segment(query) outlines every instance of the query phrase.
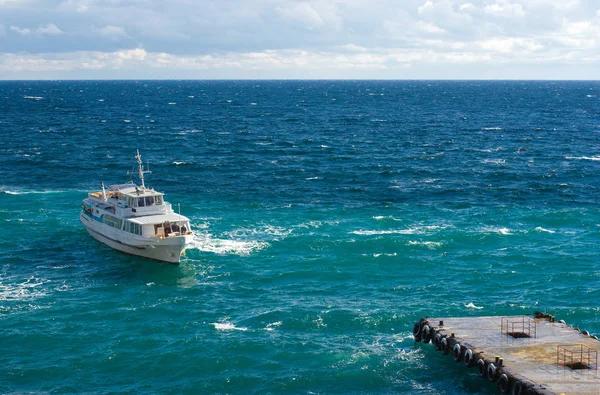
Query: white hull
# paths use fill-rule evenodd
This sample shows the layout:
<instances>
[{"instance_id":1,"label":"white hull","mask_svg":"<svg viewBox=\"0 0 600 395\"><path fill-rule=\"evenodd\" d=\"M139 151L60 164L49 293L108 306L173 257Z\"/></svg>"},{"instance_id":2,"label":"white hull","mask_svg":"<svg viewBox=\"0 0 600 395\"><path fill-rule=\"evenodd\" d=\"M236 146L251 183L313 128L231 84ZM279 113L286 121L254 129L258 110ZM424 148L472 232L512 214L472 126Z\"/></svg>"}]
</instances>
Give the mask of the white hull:
<instances>
[{"instance_id":1,"label":"white hull","mask_svg":"<svg viewBox=\"0 0 600 395\"><path fill-rule=\"evenodd\" d=\"M155 260L173 263L179 263L181 255L187 246L192 240L192 236L187 235L181 236L162 238L135 238L128 237L127 233L113 229L106 225L90 219L84 214L80 213L80 221L92 237L110 247L125 253Z\"/></svg>"}]
</instances>

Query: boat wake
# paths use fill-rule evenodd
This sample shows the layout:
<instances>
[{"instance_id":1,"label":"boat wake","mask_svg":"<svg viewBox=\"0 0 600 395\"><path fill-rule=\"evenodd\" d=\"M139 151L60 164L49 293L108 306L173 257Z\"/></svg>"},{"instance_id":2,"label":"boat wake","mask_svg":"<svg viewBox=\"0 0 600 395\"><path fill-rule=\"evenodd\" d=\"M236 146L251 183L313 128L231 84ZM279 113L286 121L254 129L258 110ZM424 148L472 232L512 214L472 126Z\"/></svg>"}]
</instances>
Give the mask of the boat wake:
<instances>
[{"instance_id":1,"label":"boat wake","mask_svg":"<svg viewBox=\"0 0 600 395\"><path fill-rule=\"evenodd\" d=\"M251 241L213 238L210 234L195 234L192 242L187 249L190 250L194 249L203 252L210 252L221 255L230 255L248 256L253 253L264 249L270 246L269 242L259 241Z\"/></svg>"}]
</instances>

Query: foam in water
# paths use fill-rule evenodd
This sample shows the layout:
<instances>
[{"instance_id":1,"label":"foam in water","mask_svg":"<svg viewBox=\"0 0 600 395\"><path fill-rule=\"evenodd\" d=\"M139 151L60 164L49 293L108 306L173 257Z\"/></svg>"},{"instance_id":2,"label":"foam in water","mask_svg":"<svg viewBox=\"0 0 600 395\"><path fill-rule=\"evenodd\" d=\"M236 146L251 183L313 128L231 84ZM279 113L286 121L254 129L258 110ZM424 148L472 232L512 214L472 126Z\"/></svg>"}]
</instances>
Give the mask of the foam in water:
<instances>
[{"instance_id":1,"label":"foam in water","mask_svg":"<svg viewBox=\"0 0 600 395\"><path fill-rule=\"evenodd\" d=\"M463 305L467 308L480 310L484 308L480 306L477 306L471 302L470 303Z\"/></svg>"},{"instance_id":2,"label":"foam in water","mask_svg":"<svg viewBox=\"0 0 600 395\"><path fill-rule=\"evenodd\" d=\"M225 321L227 322L215 323L211 323L215 328L216 329L220 331L230 331L234 330L241 331L246 331L249 329L245 327L237 327L233 324L229 322Z\"/></svg>"},{"instance_id":3,"label":"foam in water","mask_svg":"<svg viewBox=\"0 0 600 395\"><path fill-rule=\"evenodd\" d=\"M16 284L5 284L0 281L0 301L30 301L47 295L47 290L42 288L41 286L49 282L49 280L37 278L33 276L20 283Z\"/></svg>"},{"instance_id":4,"label":"foam in water","mask_svg":"<svg viewBox=\"0 0 600 395\"><path fill-rule=\"evenodd\" d=\"M511 230L505 227L498 228L494 227L486 227L482 229L482 232L487 233L496 233L502 235L510 235L512 234Z\"/></svg>"},{"instance_id":5,"label":"foam in water","mask_svg":"<svg viewBox=\"0 0 600 395\"><path fill-rule=\"evenodd\" d=\"M435 249L438 247L442 246L443 243L441 242L425 241L409 241L408 243L409 245L424 246L430 249Z\"/></svg>"},{"instance_id":6,"label":"foam in water","mask_svg":"<svg viewBox=\"0 0 600 395\"><path fill-rule=\"evenodd\" d=\"M584 160L596 161L600 161L600 157L595 156L593 157L582 156L578 157L570 156L565 156L565 159Z\"/></svg>"},{"instance_id":7,"label":"foam in water","mask_svg":"<svg viewBox=\"0 0 600 395\"><path fill-rule=\"evenodd\" d=\"M214 238L209 234L195 234L194 238L191 244L187 249L195 249L204 252L211 252L216 254L225 255L230 254L244 256L248 256L253 253L269 247L270 243L259 241L248 241L224 239L218 239Z\"/></svg>"},{"instance_id":8,"label":"foam in water","mask_svg":"<svg viewBox=\"0 0 600 395\"><path fill-rule=\"evenodd\" d=\"M546 229L542 227L536 227L535 230L539 232L554 233L556 233L556 231Z\"/></svg>"}]
</instances>

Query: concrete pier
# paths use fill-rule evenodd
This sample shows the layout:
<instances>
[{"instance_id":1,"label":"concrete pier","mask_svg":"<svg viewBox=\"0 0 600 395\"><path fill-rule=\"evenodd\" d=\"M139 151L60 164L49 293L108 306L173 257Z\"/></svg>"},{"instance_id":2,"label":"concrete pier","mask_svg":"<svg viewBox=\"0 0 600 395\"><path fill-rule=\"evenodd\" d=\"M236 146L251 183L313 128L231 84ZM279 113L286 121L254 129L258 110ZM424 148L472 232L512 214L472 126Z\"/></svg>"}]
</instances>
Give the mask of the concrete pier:
<instances>
[{"instance_id":1,"label":"concrete pier","mask_svg":"<svg viewBox=\"0 0 600 395\"><path fill-rule=\"evenodd\" d=\"M447 355L455 361L463 364L468 368L476 369L480 377L497 383L499 392L506 394L579 394L600 395L600 372L598 368L600 349L600 342L596 337L572 327L548 314L536 313L531 316L477 317L455 318L425 318L414 324L413 333L416 341L433 344L433 348Z\"/></svg>"}]
</instances>

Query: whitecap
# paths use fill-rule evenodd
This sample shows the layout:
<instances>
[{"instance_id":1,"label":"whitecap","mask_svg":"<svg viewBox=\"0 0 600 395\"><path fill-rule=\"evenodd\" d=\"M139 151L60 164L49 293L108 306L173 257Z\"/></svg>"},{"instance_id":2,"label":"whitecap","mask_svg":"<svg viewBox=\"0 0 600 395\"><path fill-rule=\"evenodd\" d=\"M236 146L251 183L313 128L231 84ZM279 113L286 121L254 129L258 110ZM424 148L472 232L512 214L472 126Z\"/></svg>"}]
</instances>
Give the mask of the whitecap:
<instances>
[{"instance_id":1,"label":"whitecap","mask_svg":"<svg viewBox=\"0 0 600 395\"><path fill-rule=\"evenodd\" d=\"M193 98L196 96L191 95L189 96L187 97L189 98Z\"/></svg>"},{"instance_id":2,"label":"whitecap","mask_svg":"<svg viewBox=\"0 0 600 395\"><path fill-rule=\"evenodd\" d=\"M44 279L39 279L31 275L27 280L17 284L4 284L0 281L0 301L30 301L47 295L47 291L41 287L39 287L51 281Z\"/></svg>"},{"instance_id":3,"label":"whitecap","mask_svg":"<svg viewBox=\"0 0 600 395\"><path fill-rule=\"evenodd\" d=\"M24 96L25 99L31 99L39 101L39 100L43 100L44 98L45 97L37 96Z\"/></svg>"},{"instance_id":4,"label":"whitecap","mask_svg":"<svg viewBox=\"0 0 600 395\"><path fill-rule=\"evenodd\" d=\"M122 120L126 123L130 123L132 121L128 119L124 119L126 120Z\"/></svg>"},{"instance_id":5,"label":"whitecap","mask_svg":"<svg viewBox=\"0 0 600 395\"><path fill-rule=\"evenodd\" d=\"M401 234L412 234L416 233L414 229L402 229L400 230L358 230L350 232L351 233L357 235L364 235L368 236L375 235L380 235Z\"/></svg>"},{"instance_id":6,"label":"whitecap","mask_svg":"<svg viewBox=\"0 0 600 395\"><path fill-rule=\"evenodd\" d=\"M317 180L322 178L319 177L310 177L306 178L306 180Z\"/></svg>"},{"instance_id":7,"label":"whitecap","mask_svg":"<svg viewBox=\"0 0 600 395\"><path fill-rule=\"evenodd\" d=\"M434 249L438 247L442 246L443 243L441 242L425 241L409 241L408 243L409 245L424 246L430 249Z\"/></svg>"},{"instance_id":8,"label":"whitecap","mask_svg":"<svg viewBox=\"0 0 600 395\"><path fill-rule=\"evenodd\" d=\"M485 164L489 164L500 165L505 164L505 159L486 159L481 162Z\"/></svg>"},{"instance_id":9,"label":"whitecap","mask_svg":"<svg viewBox=\"0 0 600 395\"><path fill-rule=\"evenodd\" d=\"M174 102L169 102L168 105L175 105L178 103Z\"/></svg>"},{"instance_id":10,"label":"whitecap","mask_svg":"<svg viewBox=\"0 0 600 395\"><path fill-rule=\"evenodd\" d=\"M253 106L256 106L258 104L255 102L249 103Z\"/></svg>"},{"instance_id":11,"label":"whitecap","mask_svg":"<svg viewBox=\"0 0 600 395\"><path fill-rule=\"evenodd\" d=\"M467 308L480 310L484 308L483 307L477 306L471 302L470 303L463 305Z\"/></svg>"},{"instance_id":12,"label":"whitecap","mask_svg":"<svg viewBox=\"0 0 600 395\"><path fill-rule=\"evenodd\" d=\"M171 163L175 164L176 166L188 164L188 162L182 161L175 161Z\"/></svg>"},{"instance_id":13,"label":"whitecap","mask_svg":"<svg viewBox=\"0 0 600 395\"><path fill-rule=\"evenodd\" d=\"M237 327L233 324L229 322L224 322L220 323L211 323L215 328L216 329L220 331L229 331L234 330L243 331L247 331L248 329L244 327Z\"/></svg>"},{"instance_id":14,"label":"whitecap","mask_svg":"<svg viewBox=\"0 0 600 395\"><path fill-rule=\"evenodd\" d=\"M279 327L283 324L282 323L281 321L277 321L279 322L269 323L265 328L265 330L269 331L273 331L275 329L273 328Z\"/></svg>"},{"instance_id":15,"label":"whitecap","mask_svg":"<svg viewBox=\"0 0 600 395\"><path fill-rule=\"evenodd\" d=\"M392 216L383 216L379 215L381 216L373 216L372 218L376 220L380 220L389 219L395 221L401 221L401 219L398 219Z\"/></svg>"},{"instance_id":16,"label":"whitecap","mask_svg":"<svg viewBox=\"0 0 600 395\"><path fill-rule=\"evenodd\" d=\"M508 235L512 234L510 229L509 229L505 227L499 228L492 227L488 227L483 229L484 232L501 234L502 235Z\"/></svg>"},{"instance_id":17,"label":"whitecap","mask_svg":"<svg viewBox=\"0 0 600 395\"><path fill-rule=\"evenodd\" d=\"M482 128L482 130L489 131L498 131L503 130L502 128L498 127L486 127Z\"/></svg>"},{"instance_id":18,"label":"whitecap","mask_svg":"<svg viewBox=\"0 0 600 395\"><path fill-rule=\"evenodd\" d=\"M598 161L600 161L600 157L596 156L592 157L582 156L578 157L570 156L566 156L565 159L585 160Z\"/></svg>"},{"instance_id":19,"label":"whitecap","mask_svg":"<svg viewBox=\"0 0 600 395\"><path fill-rule=\"evenodd\" d=\"M397 256L397 253L374 253L373 256L375 258L382 257L380 256L389 257L393 257Z\"/></svg>"},{"instance_id":20,"label":"whitecap","mask_svg":"<svg viewBox=\"0 0 600 395\"><path fill-rule=\"evenodd\" d=\"M541 227L536 227L535 230L539 232L553 233L557 233L555 231L546 229Z\"/></svg>"},{"instance_id":21,"label":"whitecap","mask_svg":"<svg viewBox=\"0 0 600 395\"><path fill-rule=\"evenodd\" d=\"M210 252L221 255L230 255L248 256L253 253L257 252L270 246L267 242L220 239L212 238L210 235L206 234L204 235L195 235L189 248L187 249L195 249L204 252Z\"/></svg>"}]
</instances>

